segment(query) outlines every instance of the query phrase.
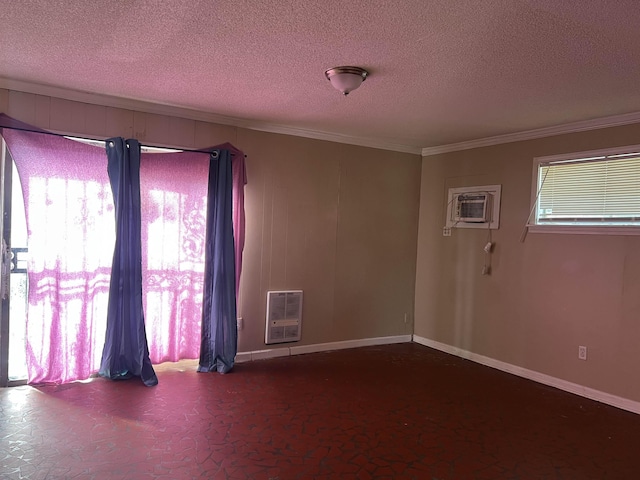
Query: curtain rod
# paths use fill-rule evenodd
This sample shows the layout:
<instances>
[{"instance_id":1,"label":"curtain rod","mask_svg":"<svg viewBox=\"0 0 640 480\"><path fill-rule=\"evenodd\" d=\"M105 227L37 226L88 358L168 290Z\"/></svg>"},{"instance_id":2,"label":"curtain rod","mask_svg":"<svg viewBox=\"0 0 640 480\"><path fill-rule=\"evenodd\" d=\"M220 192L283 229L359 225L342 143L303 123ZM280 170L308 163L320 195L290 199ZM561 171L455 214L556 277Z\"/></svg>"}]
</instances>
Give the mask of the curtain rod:
<instances>
[{"instance_id":1,"label":"curtain rod","mask_svg":"<svg viewBox=\"0 0 640 480\"><path fill-rule=\"evenodd\" d=\"M42 130L24 128L13 126L0 126L0 130L7 129L50 135L66 138L70 137L74 137L74 135L63 134ZM143 144L141 143L141 147L161 149L165 149L178 150L183 152L202 153L210 154L213 153L209 150L179 148L165 147L160 146ZM75 137L97 142L105 142L109 139L100 139L84 136L75 136ZM231 152L232 157L236 155ZM244 156L246 159L246 154Z\"/></svg>"}]
</instances>

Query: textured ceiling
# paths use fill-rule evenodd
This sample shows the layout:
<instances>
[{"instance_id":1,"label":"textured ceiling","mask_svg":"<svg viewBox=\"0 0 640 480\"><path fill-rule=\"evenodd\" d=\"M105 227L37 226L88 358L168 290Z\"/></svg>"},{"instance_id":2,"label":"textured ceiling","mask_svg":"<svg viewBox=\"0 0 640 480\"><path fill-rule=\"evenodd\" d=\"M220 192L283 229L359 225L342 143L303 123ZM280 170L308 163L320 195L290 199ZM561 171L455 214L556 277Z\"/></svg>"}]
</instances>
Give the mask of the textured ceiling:
<instances>
[{"instance_id":1,"label":"textured ceiling","mask_svg":"<svg viewBox=\"0 0 640 480\"><path fill-rule=\"evenodd\" d=\"M69 0L0 0L0 78L189 108L266 125L275 125L418 148L435 146L640 111L640 6L637 0L395 0L221 0L217 1L139 0L103 1ZM332 88L322 73L328 68L344 64L362 66L371 72L364 85L345 98Z\"/></svg>"}]
</instances>

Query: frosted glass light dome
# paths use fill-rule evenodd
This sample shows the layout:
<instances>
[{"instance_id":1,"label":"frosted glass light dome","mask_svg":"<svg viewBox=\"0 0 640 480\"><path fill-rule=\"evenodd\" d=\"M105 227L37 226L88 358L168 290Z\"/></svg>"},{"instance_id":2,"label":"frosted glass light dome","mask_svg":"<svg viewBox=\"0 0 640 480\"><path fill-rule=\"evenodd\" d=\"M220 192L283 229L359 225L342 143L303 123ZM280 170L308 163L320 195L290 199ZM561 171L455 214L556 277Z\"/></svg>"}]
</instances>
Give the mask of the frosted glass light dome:
<instances>
[{"instance_id":1,"label":"frosted glass light dome","mask_svg":"<svg viewBox=\"0 0 640 480\"><path fill-rule=\"evenodd\" d=\"M326 78L331 82L332 86L346 96L352 91L358 88L367 77L369 72L359 67L349 66L341 66L329 69L325 71Z\"/></svg>"}]
</instances>

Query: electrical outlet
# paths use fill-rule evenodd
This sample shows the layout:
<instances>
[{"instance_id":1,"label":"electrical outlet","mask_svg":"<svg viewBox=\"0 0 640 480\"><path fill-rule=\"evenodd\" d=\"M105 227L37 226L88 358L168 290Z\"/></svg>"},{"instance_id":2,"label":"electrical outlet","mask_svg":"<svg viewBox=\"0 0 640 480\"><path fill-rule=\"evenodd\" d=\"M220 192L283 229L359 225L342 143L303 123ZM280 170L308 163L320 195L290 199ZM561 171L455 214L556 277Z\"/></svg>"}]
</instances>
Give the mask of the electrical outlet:
<instances>
[{"instance_id":1,"label":"electrical outlet","mask_svg":"<svg viewBox=\"0 0 640 480\"><path fill-rule=\"evenodd\" d=\"M244 325L243 318L244 317L238 317L237 320L237 330L242 330Z\"/></svg>"},{"instance_id":2,"label":"electrical outlet","mask_svg":"<svg viewBox=\"0 0 640 480\"><path fill-rule=\"evenodd\" d=\"M579 346L578 351L578 358L581 360L587 360L587 347L585 346Z\"/></svg>"},{"instance_id":3,"label":"electrical outlet","mask_svg":"<svg viewBox=\"0 0 640 480\"><path fill-rule=\"evenodd\" d=\"M449 227L443 227L443 236L447 237L451 236L451 228Z\"/></svg>"}]
</instances>

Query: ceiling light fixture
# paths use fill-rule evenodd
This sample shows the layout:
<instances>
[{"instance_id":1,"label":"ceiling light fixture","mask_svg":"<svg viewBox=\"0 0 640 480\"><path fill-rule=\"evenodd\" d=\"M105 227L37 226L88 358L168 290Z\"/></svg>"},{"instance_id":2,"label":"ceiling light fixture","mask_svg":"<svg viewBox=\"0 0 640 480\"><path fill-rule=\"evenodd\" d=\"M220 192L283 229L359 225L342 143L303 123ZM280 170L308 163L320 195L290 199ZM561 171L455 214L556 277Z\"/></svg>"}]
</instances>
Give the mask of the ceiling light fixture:
<instances>
[{"instance_id":1,"label":"ceiling light fixture","mask_svg":"<svg viewBox=\"0 0 640 480\"><path fill-rule=\"evenodd\" d=\"M326 70L325 73L326 78L331 82L332 86L346 96L352 91L358 88L367 77L370 74L362 68L353 66L339 66Z\"/></svg>"}]
</instances>

